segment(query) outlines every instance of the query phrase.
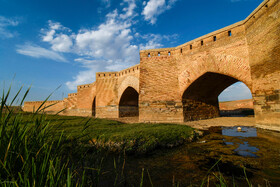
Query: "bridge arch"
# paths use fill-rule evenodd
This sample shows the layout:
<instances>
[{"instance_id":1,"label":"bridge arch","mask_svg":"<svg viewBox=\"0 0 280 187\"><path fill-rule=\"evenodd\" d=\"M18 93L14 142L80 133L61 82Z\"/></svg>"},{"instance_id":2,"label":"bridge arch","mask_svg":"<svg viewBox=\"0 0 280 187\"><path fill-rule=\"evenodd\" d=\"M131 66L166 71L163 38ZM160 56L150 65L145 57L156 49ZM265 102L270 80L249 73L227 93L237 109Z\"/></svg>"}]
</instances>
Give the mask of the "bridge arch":
<instances>
[{"instance_id":1,"label":"bridge arch","mask_svg":"<svg viewBox=\"0 0 280 187\"><path fill-rule=\"evenodd\" d=\"M223 74L211 72L206 72L190 84L185 90L182 94L182 98L183 112L184 121L188 121L204 119L213 118L219 116L219 104L218 97L226 88L235 83L241 81L237 79L237 78ZM247 85L250 90L252 89Z\"/></svg>"},{"instance_id":2,"label":"bridge arch","mask_svg":"<svg viewBox=\"0 0 280 187\"><path fill-rule=\"evenodd\" d=\"M130 87L127 87L123 93L120 98L119 105L119 117L132 117L139 116L139 94L134 88L129 86Z\"/></svg>"},{"instance_id":3,"label":"bridge arch","mask_svg":"<svg viewBox=\"0 0 280 187\"><path fill-rule=\"evenodd\" d=\"M121 97L126 89L129 87L132 87L134 89L139 93L139 79L137 77L133 76L127 76L124 80L120 81L122 82L118 84L120 85L118 88L118 102L120 102Z\"/></svg>"},{"instance_id":4,"label":"bridge arch","mask_svg":"<svg viewBox=\"0 0 280 187\"><path fill-rule=\"evenodd\" d=\"M95 117L96 115L96 97L95 95L92 103L92 117Z\"/></svg>"},{"instance_id":5,"label":"bridge arch","mask_svg":"<svg viewBox=\"0 0 280 187\"><path fill-rule=\"evenodd\" d=\"M183 71L179 71L178 79L179 83L179 91L183 96L184 91L196 80L204 74L208 72L218 73L224 75L234 78L242 82L247 85L250 90L252 90L252 85L251 72L248 60L248 58L241 57L237 56L221 54L222 53L213 54L203 55L195 60L187 58L182 60L180 63L185 65L180 67ZM187 61L189 63L184 63Z\"/></svg>"}]
</instances>

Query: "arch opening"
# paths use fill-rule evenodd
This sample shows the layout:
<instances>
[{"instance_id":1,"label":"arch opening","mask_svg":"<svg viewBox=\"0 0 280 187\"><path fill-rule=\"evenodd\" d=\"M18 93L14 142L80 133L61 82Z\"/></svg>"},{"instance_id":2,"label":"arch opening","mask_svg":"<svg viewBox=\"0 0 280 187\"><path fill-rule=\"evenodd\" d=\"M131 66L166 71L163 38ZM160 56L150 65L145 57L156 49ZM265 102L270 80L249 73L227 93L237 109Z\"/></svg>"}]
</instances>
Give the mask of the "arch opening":
<instances>
[{"instance_id":1,"label":"arch opening","mask_svg":"<svg viewBox=\"0 0 280 187\"><path fill-rule=\"evenodd\" d=\"M95 96L92 104L92 117L95 117L96 115L96 98Z\"/></svg>"},{"instance_id":2,"label":"arch opening","mask_svg":"<svg viewBox=\"0 0 280 187\"><path fill-rule=\"evenodd\" d=\"M139 100L139 95L137 91L133 88L132 87L128 87L123 93L120 99L119 106L119 117L134 117L139 116L139 108L138 104Z\"/></svg>"},{"instance_id":3,"label":"arch opening","mask_svg":"<svg viewBox=\"0 0 280 187\"><path fill-rule=\"evenodd\" d=\"M254 113L252 95L250 89L242 82L238 82L233 84L228 87L224 90L222 92L218 97L219 102L220 116L223 117L239 117L250 116L254 116Z\"/></svg>"},{"instance_id":4,"label":"arch opening","mask_svg":"<svg viewBox=\"0 0 280 187\"><path fill-rule=\"evenodd\" d=\"M182 96L183 113L184 121L191 121L219 117L220 115L219 102L218 97L226 88L235 83L240 81L235 78L225 75L217 73L207 72L194 81L184 92Z\"/></svg>"}]
</instances>

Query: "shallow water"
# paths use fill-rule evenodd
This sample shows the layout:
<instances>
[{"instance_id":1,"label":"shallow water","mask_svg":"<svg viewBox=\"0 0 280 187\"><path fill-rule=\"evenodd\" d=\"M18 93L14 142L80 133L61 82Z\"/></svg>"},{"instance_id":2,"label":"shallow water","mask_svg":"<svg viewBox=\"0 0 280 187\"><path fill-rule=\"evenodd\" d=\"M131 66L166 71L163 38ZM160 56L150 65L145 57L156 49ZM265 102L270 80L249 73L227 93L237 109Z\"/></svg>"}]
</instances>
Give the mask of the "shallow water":
<instances>
[{"instance_id":1,"label":"shallow water","mask_svg":"<svg viewBox=\"0 0 280 187\"><path fill-rule=\"evenodd\" d=\"M237 143L238 147L235 149L234 150L238 155L246 157L258 157L255 153L260 150L257 147L253 146L252 146L246 141L242 141L244 138L245 137L257 137L257 129L253 127L248 127L240 126L241 130L236 129L239 127L222 127L222 135L227 136L231 136L241 138L239 139L243 142L241 143ZM233 145L236 143L232 142L226 142L225 140L225 144L228 145Z\"/></svg>"},{"instance_id":2,"label":"shallow water","mask_svg":"<svg viewBox=\"0 0 280 187\"><path fill-rule=\"evenodd\" d=\"M222 176L225 180L228 186L232 186L233 182L240 186L248 186L245 175L254 186L260 185L263 186L280 186L280 133L258 129L251 127L241 127L242 131L238 132L236 127L216 127L204 132L205 135L197 141L177 148L166 150L157 150L149 155L143 156L119 156L117 165L122 168L122 174L123 178L119 185L122 186L140 185L143 171L144 186L152 186L150 180L156 186L171 186L178 183L182 186L200 186L203 181L212 185L219 182L216 177ZM112 165L108 164L104 170L112 168ZM107 179L110 178L108 173ZM142 168L145 168L144 172Z\"/></svg>"}]
</instances>

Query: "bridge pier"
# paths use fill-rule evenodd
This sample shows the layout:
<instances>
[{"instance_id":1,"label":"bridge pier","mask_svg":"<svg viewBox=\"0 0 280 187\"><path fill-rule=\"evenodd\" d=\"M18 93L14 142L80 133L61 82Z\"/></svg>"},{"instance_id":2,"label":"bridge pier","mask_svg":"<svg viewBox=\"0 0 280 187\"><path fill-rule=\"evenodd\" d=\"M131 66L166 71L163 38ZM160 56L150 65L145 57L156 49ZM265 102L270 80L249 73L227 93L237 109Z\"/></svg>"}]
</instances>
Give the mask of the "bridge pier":
<instances>
[{"instance_id":1,"label":"bridge pier","mask_svg":"<svg viewBox=\"0 0 280 187\"><path fill-rule=\"evenodd\" d=\"M258 127L267 129L280 131L280 90L275 90L263 93L253 94L254 104L255 115L256 121L256 126Z\"/></svg>"},{"instance_id":2,"label":"bridge pier","mask_svg":"<svg viewBox=\"0 0 280 187\"><path fill-rule=\"evenodd\" d=\"M150 101L142 102L140 100L139 111L139 122L153 122L157 123L162 122L175 122L180 123L184 121L183 114L182 101L158 101L148 102Z\"/></svg>"}]
</instances>

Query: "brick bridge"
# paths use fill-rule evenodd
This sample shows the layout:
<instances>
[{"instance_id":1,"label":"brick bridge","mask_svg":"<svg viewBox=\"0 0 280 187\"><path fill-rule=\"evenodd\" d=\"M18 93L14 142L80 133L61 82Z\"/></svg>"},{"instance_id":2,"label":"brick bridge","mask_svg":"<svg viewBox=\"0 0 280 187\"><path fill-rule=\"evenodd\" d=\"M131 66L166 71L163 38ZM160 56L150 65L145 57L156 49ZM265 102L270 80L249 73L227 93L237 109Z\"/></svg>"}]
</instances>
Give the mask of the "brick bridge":
<instances>
[{"instance_id":1,"label":"brick bridge","mask_svg":"<svg viewBox=\"0 0 280 187\"><path fill-rule=\"evenodd\" d=\"M140 64L118 72L96 72L96 81L91 84L77 86L77 93L70 94L64 100L47 102L47 104L58 103L47 109L48 112L54 112L66 108L62 114L67 115L92 116L103 118L116 118L128 116L139 116L139 122L179 122L211 118L219 116L218 95L227 87L238 81L242 81L251 91L253 97L256 122L259 127L280 130L280 44L280 0L265 0L259 7L244 20L173 48L144 50L140 51ZM24 111L34 111L42 102L38 102L25 102Z\"/></svg>"}]
</instances>

